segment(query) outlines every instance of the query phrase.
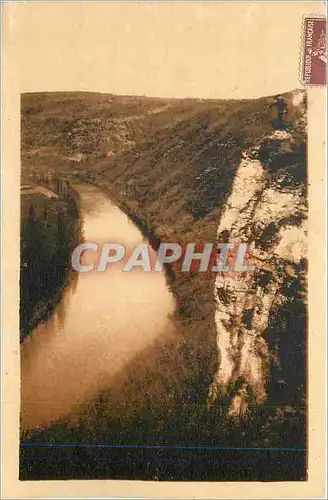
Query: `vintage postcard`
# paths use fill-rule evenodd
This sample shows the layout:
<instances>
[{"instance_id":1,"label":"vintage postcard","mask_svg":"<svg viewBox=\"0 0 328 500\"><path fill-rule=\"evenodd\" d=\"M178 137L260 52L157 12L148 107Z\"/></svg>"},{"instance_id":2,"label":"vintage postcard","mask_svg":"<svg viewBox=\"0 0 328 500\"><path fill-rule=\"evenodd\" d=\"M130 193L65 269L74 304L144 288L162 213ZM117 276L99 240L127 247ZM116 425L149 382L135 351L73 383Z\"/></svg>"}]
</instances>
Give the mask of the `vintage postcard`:
<instances>
[{"instance_id":1,"label":"vintage postcard","mask_svg":"<svg viewBox=\"0 0 328 500\"><path fill-rule=\"evenodd\" d=\"M325 366L325 283L326 265L325 226L326 196L325 144L326 70L327 56L325 2L42 2L2 2L2 454L2 498L323 498L325 494Z\"/></svg>"}]
</instances>

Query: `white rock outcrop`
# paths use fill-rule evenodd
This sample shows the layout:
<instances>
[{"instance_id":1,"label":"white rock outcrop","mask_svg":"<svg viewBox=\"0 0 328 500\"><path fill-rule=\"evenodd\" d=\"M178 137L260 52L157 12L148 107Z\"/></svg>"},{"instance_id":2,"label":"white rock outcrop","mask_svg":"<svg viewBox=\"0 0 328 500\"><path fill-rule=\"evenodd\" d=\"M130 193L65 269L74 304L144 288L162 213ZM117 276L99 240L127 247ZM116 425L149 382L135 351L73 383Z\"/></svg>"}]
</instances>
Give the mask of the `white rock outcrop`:
<instances>
[{"instance_id":1,"label":"white rock outcrop","mask_svg":"<svg viewBox=\"0 0 328 500\"><path fill-rule=\"evenodd\" d=\"M249 393L258 404L266 399L266 388L268 369L271 361L268 346L264 335L272 310L284 301L283 287L286 277L293 276L299 271L295 268L307 257L307 204L305 179L300 177L296 166L293 171L296 155L300 147L300 135L305 134L305 122L303 105L304 93L296 92L293 99L294 112L297 116L296 126L288 130L277 130L262 138L261 142L244 152L233 183L232 189L222 213L218 229L218 242L248 243L247 262L256 267L253 272L243 273L231 272L219 274L216 279L214 292L216 304L215 318L217 330L217 342L219 357L219 364L208 394L208 406L210 407L219 395L230 396L230 407L227 413L234 417L242 415L247 411ZM239 380L237 389L231 390L236 384Z\"/></svg>"}]
</instances>

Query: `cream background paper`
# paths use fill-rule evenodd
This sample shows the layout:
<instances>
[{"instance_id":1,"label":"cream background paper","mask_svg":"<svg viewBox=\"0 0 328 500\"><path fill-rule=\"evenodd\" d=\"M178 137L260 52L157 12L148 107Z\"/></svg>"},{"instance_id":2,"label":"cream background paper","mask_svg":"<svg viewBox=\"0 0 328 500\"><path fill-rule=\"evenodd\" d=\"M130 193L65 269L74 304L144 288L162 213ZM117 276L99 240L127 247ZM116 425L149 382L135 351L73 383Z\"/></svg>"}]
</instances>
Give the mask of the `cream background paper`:
<instances>
[{"instance_id":1,"label":"cream background paper","mask_svg":"<svg viewBox=\"0 0 328 500\"><path fill-rule=\"evenodd\" d=\"M3 5L2 22L3 28L2 121L3 199L2 222L3 234L2 261L2 462L3 498L32 498L65 497L78 498L115 496L160 498L312 498L324 495L325 413L325 285L325 145L325 93L323 88L309 88L309 356L309 481L300 483L163 483L135 481L54 481L19 482L18 477L19 426L19 390L20 386L18 316L19 283L20 125L20 93L30 91L63 91L84 90L122 94L175 97L248 98L288 91L301 86L299 79L302 15L325 12L325 3L316 2L190 2L186 3L36 2L8 2Z\"/></svg>"}]
</instances>

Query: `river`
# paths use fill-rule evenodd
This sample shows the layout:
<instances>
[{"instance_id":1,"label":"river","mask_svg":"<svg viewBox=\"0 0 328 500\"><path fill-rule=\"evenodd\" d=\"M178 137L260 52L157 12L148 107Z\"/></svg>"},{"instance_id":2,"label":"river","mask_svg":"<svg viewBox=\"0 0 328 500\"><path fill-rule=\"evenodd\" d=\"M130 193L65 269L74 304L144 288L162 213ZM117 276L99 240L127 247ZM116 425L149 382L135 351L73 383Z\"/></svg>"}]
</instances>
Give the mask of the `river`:
<instances>
[{"instance_id":1,"label":"river","mask_svg":"<svg viewBox=\"0 0 328 500\"><path fill-rule=\"evenodd\" d=\"M22 430L48 426L55 421L77 411L80 405L97 396L100 391L110 387L115 375L120 371L141 351L149 346L168 329L172 327L170 316L174 310L174 298L167 286L165 272L148 272L135 268L130 272L122 272L122 263L108 265L106 272L93 271L73 275L53 313L47 322L39 324L25 340L21 347L21 412ZM103 242L124 244L128 249L145 240L139 230L120 209L111 202L99 188L90 185L76 184L80 197L84 240L98 243L100 248ZM97 258L95 253L85 252L82 257L83 263ZM151 259L155 256L154 250L150 249Z\"/></svg>"}]
</instances>

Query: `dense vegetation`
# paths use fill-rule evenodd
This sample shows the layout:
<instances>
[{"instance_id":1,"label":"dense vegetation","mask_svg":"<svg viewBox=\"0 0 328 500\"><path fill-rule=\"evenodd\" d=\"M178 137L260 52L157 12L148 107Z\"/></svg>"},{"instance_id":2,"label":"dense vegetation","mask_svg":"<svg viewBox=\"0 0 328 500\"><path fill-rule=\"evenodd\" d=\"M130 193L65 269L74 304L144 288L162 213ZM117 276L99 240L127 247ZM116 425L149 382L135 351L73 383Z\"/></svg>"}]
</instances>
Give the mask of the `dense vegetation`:
<instances>
[{"instance_id":1,"label":"dense vegetation","mask_svg":"<svg viewBox=\"0 0 328 500\"><path fill-rule=\"evenodd\" d=\"M20 278L20 335L22 341L39 322L46 319L51 313L61 294L62 288L67 281L70 268L70 256L72 247L79 237L78 206L77 196L73 190L60 179L55 179L51 185L43 174L43 179L38 180L39 184L43 183L47 188L56 190L59 196L50 198L40 193L22 194L21 199L21 255Z\"/></svg>"}]
</instances>

